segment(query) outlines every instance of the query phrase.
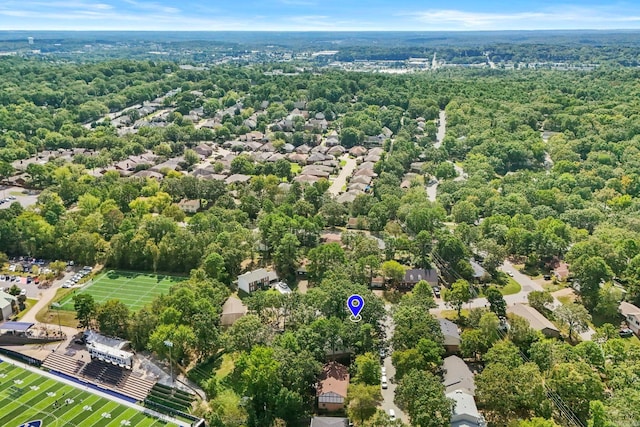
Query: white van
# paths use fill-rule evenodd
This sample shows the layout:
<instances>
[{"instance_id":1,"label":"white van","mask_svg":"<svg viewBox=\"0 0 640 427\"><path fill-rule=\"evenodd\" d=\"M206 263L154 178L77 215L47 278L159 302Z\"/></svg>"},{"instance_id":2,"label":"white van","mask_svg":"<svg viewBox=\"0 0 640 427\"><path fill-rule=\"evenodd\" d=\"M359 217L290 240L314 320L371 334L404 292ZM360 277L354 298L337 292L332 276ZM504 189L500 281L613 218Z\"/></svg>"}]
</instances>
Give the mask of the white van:
<instances>
[{"instance_id":1,"label":"white van","mask_svg":"<svg viewBox=\"0 0 640 427\"><path fill-rule=\"evenodd\" d=\"M389 409L389 419L392 421L396 420L396 417L394 409Z\"/></svg>"},{"instance_id":2,"label":"white van","mask_svg":"<svg viewBox=\"0 0 640 427\"><path fill-rule=\"evenodd\" d=\"M387 377L383 375L381 378L381 383L382 389L387 389L388 387Z\"/></svg>"}]
</instances>

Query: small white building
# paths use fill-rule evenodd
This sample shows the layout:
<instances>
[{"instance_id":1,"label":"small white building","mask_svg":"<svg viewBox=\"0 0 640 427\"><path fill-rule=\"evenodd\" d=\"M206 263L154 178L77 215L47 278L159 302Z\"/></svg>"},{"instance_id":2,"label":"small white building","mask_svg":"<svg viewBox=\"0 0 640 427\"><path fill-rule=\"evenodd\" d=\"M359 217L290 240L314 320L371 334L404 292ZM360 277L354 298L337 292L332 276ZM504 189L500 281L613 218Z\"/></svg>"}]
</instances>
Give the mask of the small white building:
<instances>
[{"instance_id":1,"label":"small white building","mask_svg":"<svg viewBox=\"0 0 640 427\"><path fill-rule=\"evenodd\" d=\"M18 300L13 296L5 292L0 291L0 321L9 319L13 314L13 304Z\"/></svg>"},{"instance_id":2,"label":"small white building","mask_svg":"<svg viewBox=\"0 0 640 427\"><path fill-rule=\"evenodd\" d=\"M628 326L636 335L640 335L640 308L630 303L624 301L620 303L618 310L621 315L625 317L625 320Z\"/></svg>"},{"instance_id":3,"label":"small white building","mask_svg":"<svg viewBox=\"0 0 640 427\"><path fill-rule=\"evenodd\" d=\"M251 293L262 288L269 287L273 283L278 281L278 275L273 271L269 271L263 268L261 268L256 270L250 271L238 276L238 289L245 291L247 293Z\"/></svg>"},{"instance_id":4,"label":"small white building","mask_svg":"<svg viewBox=\"0 0 640 427\"><path fill-rule=\"evenodd\" d=\"M179 202L179 206L182 211L186 213L191 213L193 214L197 212L200 208L200 200L192 200L184 199Z\"/></svg>"}]
</instances>

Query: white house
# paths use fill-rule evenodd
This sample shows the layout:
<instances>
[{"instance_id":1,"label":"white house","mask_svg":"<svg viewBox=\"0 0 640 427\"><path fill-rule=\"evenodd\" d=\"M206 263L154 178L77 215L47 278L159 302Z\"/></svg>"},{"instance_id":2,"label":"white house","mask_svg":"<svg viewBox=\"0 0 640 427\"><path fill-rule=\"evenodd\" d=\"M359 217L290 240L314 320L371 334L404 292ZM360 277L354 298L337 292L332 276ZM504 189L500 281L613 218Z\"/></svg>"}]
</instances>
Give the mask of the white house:
<instances>
[{"instance_id":1,"label":"white house","mask_svg":"<svg viewBox=\"0 0 640 427\"><path fill-rule=\"evenodd\" d=\"M619 313L623 315L628 326L636 335L640 335L640 308L630 303L622 301L620 304L618 309Z\"/></svg>"},{"instance_id":2,"label":"white house","mask_svg":"<svg viewBox=\"0 0 640 427\"><path fill-rule=\"evenodd\" d=\"M446 397L454 400L455 404L451 417L450 423L451 427L486 427L486 422L483 416L479 413L473 396L462 390L457 390L446 394Z\"/></svg>"},{"instance_id":3,"label":"white house","mask_svg":"<svg viewBox=\"0 0 640 427\"><path fill-rule=\"evenodd\" d=\"M9 319L13 315L13 311L12 302L16 301L16 297L4 292L0 291L0 321Z\"/></svg>"},{"instance_id":4,"label":"white house","mask_svg":"<svg viewBox=\"0 0 640 427\"><path fill-rule=\"evenodd\" d=\"M238 276L238 288L248 293L251 293L263 287L267 287L278 280L277 274L273 271L267 271L264 267L256 270L250 271Z\"/></svg>"}]
</instances>

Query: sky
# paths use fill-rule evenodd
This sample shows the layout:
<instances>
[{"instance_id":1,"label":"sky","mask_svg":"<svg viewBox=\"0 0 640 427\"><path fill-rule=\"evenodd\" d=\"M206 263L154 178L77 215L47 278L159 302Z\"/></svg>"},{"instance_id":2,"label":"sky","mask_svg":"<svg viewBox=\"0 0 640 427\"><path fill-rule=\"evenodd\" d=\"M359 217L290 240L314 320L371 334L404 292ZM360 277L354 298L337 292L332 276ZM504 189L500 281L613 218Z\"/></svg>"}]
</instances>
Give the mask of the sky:
<instances>
[{"instance_id":1,"label":"sky","mask_svg":"<svg viewBox=\"0 0 640 427\"><path fill-rule=\"evenodd\" d=\"M232 30L253 31L433 31L537 30L580 29L640 29L640 1L575 0L568 2L549 0L513 0L509 1L455 0L199 0L0 0L0 30L120 30L143 31L159 30L182 31L228 31Z\"/></svg>"}]
</instances>

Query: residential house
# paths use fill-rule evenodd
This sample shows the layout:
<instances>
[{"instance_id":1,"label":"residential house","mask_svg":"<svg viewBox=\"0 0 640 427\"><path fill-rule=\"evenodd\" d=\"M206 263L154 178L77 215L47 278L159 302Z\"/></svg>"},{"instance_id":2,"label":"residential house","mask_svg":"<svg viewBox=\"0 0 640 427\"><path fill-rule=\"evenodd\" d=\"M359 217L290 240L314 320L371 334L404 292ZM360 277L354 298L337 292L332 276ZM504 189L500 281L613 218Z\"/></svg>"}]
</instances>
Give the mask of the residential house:
<instances>
[{"instance_id":1,"label":"residential house","mask_svg":"<svg viewBox=\"0 0 640 427\"><path fill-rule=\"evenodd\" d=\"M223 326L230 326L236 321L240 318L244 316L248 312L248 308L243 303L240 299L232 296L228 298L222 307L222 313L220 323Z\"/></svg>"},{"instance_id":2,"label":"residential house","mask_svg":"<svg viewBox=\"0 0 640 427\"><path fill-rule=\"evenodd\" d=\"M490 277L490 276L486 270L479 263L472 259L469 260L471 266L473 270L473 276L474 280L479 281L485 280L485 278Z\"/></svg>"},{"instance_id":3,"label":"residential house","mask_svg":"<svg viewBox=\"0 0 640 427\"><path fill-rule=\"evenodd\" d=\"M356 190L351 190L338 196L336 199L337 202L342 204L349 203L353 203L353 202L359 194L365 194L362 192L360 192Z\"/></svg>"},{"instance_id":4,"label":"residential house","mask_svg":"<svg viewBox=\"0 0 640 427\"><path fill-rule=\"evenodd\" d=\"M456 324L449 320L445 319L439 319L440 328L442 333L444 337L444 346L446 351L450 354L458 352L461 342L460 330Z\"/></svg>"},{"instance_id":5,"label":"residential house","mask_svg":"<svg viewBox=\"0 0 640 427\"><path fill-rule=\"evenodd\" d=\"M210 145L204 144L199 144L198 146L194 148L194 151L199 155L204 158L208 158L209 157L213 154L213 149Z\"/></svg>"},{"instance_id":6,"label":"residential house","mask_svg":"<svg viewBox=\"0 0 640 427\"><path fill-rule=\"evenodd\" d=\"M349 154L355 157L360 157L365 155L366 153L367 155L367 150L365 147L361 146L355 146L350 149L349 150Z\"/></svg>"},{"instance_id":7,"label":"residential house","mask_svg":"<svg viewBox=\"0 0 640 427\"><path fill-rule=\"evenodd\" d=\"M522 304L515 304L515 305L507 307L507 313L516 315L521 317L528 321L529 324L532 329L542 332L546 337L560 337L560 331L555 325L534 308L530 306Z\"/></svg>"},{"instance_id":8,"label":"residential house","mask_svg":"<svg viewBox=\"0 0 640 427\"><path fill-rule=\"evenodd\" d=\"M461 390L457 390L446 394L447 398L451 399L455 402L450 421L450 427L486 427L487 424L483 416L479 413L473 396Z\"/></svg>"},{"instance_id":9,"label":"residential house","mask_svg":"<svg viewBox=\"0 0 640 427\"><path fill-rule=\"evenodd\" d=\"M242 174L233 174L225 179L225 183L228 184L240 183L244 183L248 182L251 178L251 176Z\"/></svg>"},{"instance_id":10,"label":"residential house","mask_svg":"<svg viewBox=\"0 0 640 427\"><path fill-rule=\"evenodd\" d=\"M16 304L17 298L7 293L0 291L0 316L1 316L0 320L8 320L13 314L14 305Z\"/></svg>"},{"instance_id":11,"label":"residential house","mask_svg":"<svg viewBox=\"0 0 640 427\"><path fill-rule=\"evenodd\" d=\"M628 326L636 335L640 335L640 308L630 303L624 301L620 303L618 310L621 315L624 316L626 322Z\"/></svg>"},{"instance_id":12,"label":"residential house","mask_svg":"<svg viewBox=\"0 0 640 427\"><path fill-rule=\"evenodd\" d=\"M160 181L165 177L161 173L149 170L141 170L133 175L134 177L145 178L151 178Z\"/></svg>"},{"instance_id":13,"label":"residential house","mask_svg":"<svg viewBox=\"0 0 640 427\"><path fill-rule=\"evenodd\" d=\"M261 268L256 270L250 271L238 276L238 288L249 294L255 291L264 288L268 288L273 283L278 282L278 275L273 271L269 271L263 268Z\"/></svg>"},{"instance_id":14,"label":"residential house","mask_svg":"<svg viewBox=\"0 0 640 427\"><path fill-rule=\"evenodd\" d=\"M334 361L324 365L317 387L318 409L330 412L343 410L345 405L345 400L347 396L347 391L349 383L349 374L346 366Z\"/></svg>"},{"instance_id":15,"label":"residential house","mask_svg":"<svg viewBox=\"0 0 640 427\"><path fill-rule=\"evenodd\" d=\"M200 200L196 200L182 199L179 203L178 205L181 210L186 213L196 214L195 213L200 209L201 203L200 205Z\"/></svg>"},{"instance_id":16,"label":"residential house","mask_svg":"<svg viewBox=\"0 0 640 427\"><path fill-rule=\"evenodd\" d=\"M412 288L420 281L424 280L432 286L436 286L438 283L438 275L435 269L409 269L405 271L405 276L399 284L399 287Z\"/></svg>"},{"instance_id":17,"label":"residential house","mask_svg":"<svg viewBox=\"0 0 640 427\"><path fill-rule=\"evenodd\" d=\"M451 427L485 427L486 423L482 415L478 412L474 397L475 395L475 387L474 374L466 363L460 358L456 356L449 356L443 360L444 382L446 397L452 399L455 403L450 422Z\"/></svg>"},{"instance_id":18,"label":"residential house","mask_svg":"<svg viewBox=\"0 0 640 427\"><path fill-rule=\"evenodd\" d=\"M311 419L310 427L348 427L349 423L347 418L335 417L324 417L316 416Z\"/></svg>"}]
</instances>

